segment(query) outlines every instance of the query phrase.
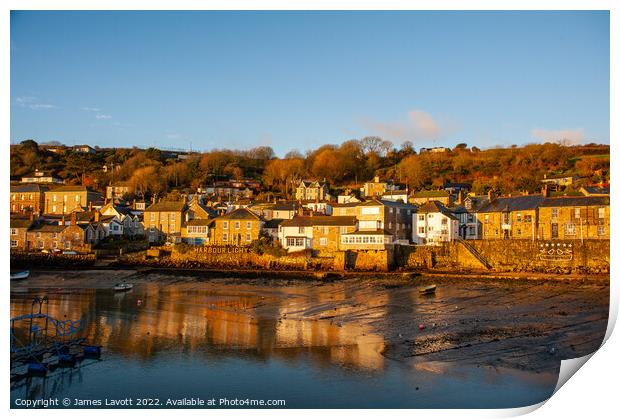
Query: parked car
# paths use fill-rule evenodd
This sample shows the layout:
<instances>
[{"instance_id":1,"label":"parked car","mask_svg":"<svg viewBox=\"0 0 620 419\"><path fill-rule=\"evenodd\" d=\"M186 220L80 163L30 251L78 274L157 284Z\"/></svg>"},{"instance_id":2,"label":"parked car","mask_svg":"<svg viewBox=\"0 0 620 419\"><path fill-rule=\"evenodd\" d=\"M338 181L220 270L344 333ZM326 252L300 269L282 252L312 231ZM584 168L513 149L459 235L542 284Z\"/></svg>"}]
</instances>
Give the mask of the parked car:
<instances>
[{"instance_id":1,"label":"parked car","mask_svg":"<svg viewBox=\"0 0 620 419\"><path fill-rule=\"evenodd\" d=\"M63 254L66 255L75 255L79 254L75 251L65 250L67 251L63 251Z\"/></svg>"}]
</instances>

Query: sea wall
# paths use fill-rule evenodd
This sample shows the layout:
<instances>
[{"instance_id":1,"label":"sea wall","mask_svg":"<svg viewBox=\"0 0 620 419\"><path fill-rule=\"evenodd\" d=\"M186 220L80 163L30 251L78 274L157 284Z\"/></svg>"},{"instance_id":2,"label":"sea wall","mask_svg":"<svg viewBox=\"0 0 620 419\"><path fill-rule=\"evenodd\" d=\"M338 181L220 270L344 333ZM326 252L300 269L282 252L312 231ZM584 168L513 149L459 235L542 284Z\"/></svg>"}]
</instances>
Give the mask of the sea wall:
<instances>
[{"instance_id":1,"label":"sea wall","mask_svg":"<svg viewBox=\"0 0 620 419\"><path fill-rule=\"evenodd\" d=\"M604 273L609 272L610 258L610 244L607 240L561 241L497 240L474 240L466 242L479 254L479 258L463 244L459 242L446 243L440 246L397 246L396 251L396 266L408 269L434 268L441 269L488 269L482 261L487 261L493 271L530 272L557 272Z\"/></svg>"},{"instance_id":2,"label":"sea wall","mask_svg":"<svg viewBox=\"0 0 620 419\"><path fill-rule=\"evenodd\" d=\"M127 255L122 262L142 265L187 268L197 268L250 269L291 270L334 270L334 258L312 257L310 252L302 252L278 256L267 254L258 254L242 248L227 249L223 248L211 249L202 246L178 249L168 248L156 253L161 256L149 258L144 255Z\"/></svg>"},{"instance_id":3,"label":"sea wall","mask_svg":"<svg viewBox=\"0 0 620 419\"><path fill-rule=\"evenodd\" d=\"M610 260L610 242L606 240L586 240L582 242L578 240L541 240L537 241L525 240L476 240L468 242L492 265L493 270L504 271L537 271L541 272L552 271L569 271L598 273L603 272L609 272Z\"/></svg>"}]
</instances>

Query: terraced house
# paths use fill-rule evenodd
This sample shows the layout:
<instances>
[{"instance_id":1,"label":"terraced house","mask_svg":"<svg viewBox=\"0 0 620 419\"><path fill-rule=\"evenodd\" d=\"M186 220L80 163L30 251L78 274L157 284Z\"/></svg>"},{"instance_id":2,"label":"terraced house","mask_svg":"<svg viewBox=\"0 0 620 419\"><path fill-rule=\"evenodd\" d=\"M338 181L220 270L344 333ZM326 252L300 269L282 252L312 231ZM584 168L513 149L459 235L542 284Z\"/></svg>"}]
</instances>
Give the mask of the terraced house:
<instances>
[{"instance_id":1,"label":"terraced house","mask_svg":"<svg viewBox=\"0 0 620 419\"><path fill-rule=\"evenodd\" d=\"M144 218L143 220L145 232L149 242L161 242L165 240L172 242L176 242L181 240L181 232L184 214L187 209L186 201L160 201L149 206L144 212Z\"/></svg>"},{"instance_id":2,"label":"terraced house","mask_svg":"<svg viewBox=\"0 0 620 419\"><path fill-rule=\"evenodd\" d=\"M25 185L11 186L10 191L10 209L11 213L19 213L32 212L40 215L44 209L44 202L45 204L44 194L48 187L34 184L23 184Z\"/></svg>"},{"instance_id":3,"label":"terraced house","mask_svg":"<svg viewBox=\"0 0 620 419\"><path fill-rule=\"evenodd\" d=\"M340 249L341 236L356 231L357 221L354 216L296 216L289 220L285 220L280 223L278 230L278 238L283 248L290 252L311 249L318 255L328 255Z\"/></svg>"},{"instance_id":4,"label":"terraced house","mask_svg":"<svg viewBox=\"0 0 620 419\"><path fill-rule=\"evenodd\" d=\"M539 208L538 235L541 240L556 239L561 240L610 239L610 196L586 196L584 197L566 197L548 198L542 201Z\"/></svg>"},{"instance_id":5,"label":"terraced house","mask_svg":"<svg viewBox=\"0 0 620 419\"><path fill-rule=\"evenodd\" d=\"M247 208L239 208L228 214L213 219L213 228L210 233L210 244L225 244L243 246L249 245L253 241L258 239L264 222L262 218Z\"/></svg>"},{"instance_id":6,"label":"terraced house","mask_svg":"<svg viewBox=\"0 0 620 419\"><path fill-rule=\"evenodd\" d=\"M90 204L103 202L103 198L101 194L85 186L62 186L45 192L45 214L69 214L75 211L82 211L87 209Z\"/></svg>"},{"instance_id":7,"label":"terraced house","mask_svg":"<svg viewBox=\"0 0 620 419\"><path fill-rule=\"evenodd\" d=\"M510 197L498 197L491 200L480 208L477 213L478 221L482 229L481 239L526 239L535 240L537 237L538 208L545 198L543 195L538 194L536 195L525 195Z\"/></svg>"}]
</instances>

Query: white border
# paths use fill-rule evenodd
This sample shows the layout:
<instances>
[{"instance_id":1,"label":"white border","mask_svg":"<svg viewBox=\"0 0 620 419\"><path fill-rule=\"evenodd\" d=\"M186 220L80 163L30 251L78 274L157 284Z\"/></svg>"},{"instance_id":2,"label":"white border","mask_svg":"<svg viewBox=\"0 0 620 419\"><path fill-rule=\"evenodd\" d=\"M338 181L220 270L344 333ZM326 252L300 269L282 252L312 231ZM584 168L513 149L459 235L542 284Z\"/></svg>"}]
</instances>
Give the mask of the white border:
<instances>
[{"instance_id":1,"label":"white border","mask_svg":"<svg viewBox=\"0 0 620 419\"><path fill-rule=\"evenodd\" d=\"M458 0L412 1L394 0L376 1L308 0L288 1L278 0L254 1L248 0L218 1L178 0L173 2L164 0L111 0L107 1L95 0L61 0L53 2L46 0L4 0L0 5L0 87L0 127L4 128L4 147L8 147L10 135L10 73L9 61L10 41L10 10L141 10L147 7L151 10L381 10L389 9L398 10L610 10L611 50L611 69L610 136L612 168L618 167L619 154L615 149L618 143L618 83L619 59L618 2L611 0L594 0L590 1L572 0L484 0L470 1ZM578 374L578 378L571 380L540 409L531 415L540 418L599 416L606 417L617 408L618 360L614 353L620 353L617 336L612 336ZM201 417L208 416L228 417L247 416L270 418L288 418L293 415L299 418L313 418L317 415L357 417L438 417L499 417L519 415L535 410L538 405L527 408L498 410L258 410L251 411L243 410L193 410L173 411L175 416ZM153 410L148 412L93 410L88 411L72 410L32 411L14 410L10 413L17 417L26 417L43 414L47 417L81 417L85 415L97 417L147 415L157 418L169 418L171 411ZM610 337L618 312L618 287L612 278L610 321L606 337ZM620 255L616 238L618 234L616 217L611 217L612 228L611 255ZM4 303L0 305L3 318L9 319L9 292L4 292ZM9 380L0 397L3 406L9 407ZM4 278L8 278L9 254L7 241L3 255L5 270ZM8 359L8 336L3 336L2 359ZM9 214L9 199L2 200L2 214ZM8 231L7 218L0 217L1 231ZM8 183L5 179L1 184L3 196L8 197ZM2 155L5 171L9 168L9 152ZM612 210L618 208L618 193L612 196ZM616 171L612 169L612 185L617 185L618 176ZM616 261L612 261L611 279L618 270ZM4 362L2 376L8 377L8 362Z\"/></svg>"}]
</instances>

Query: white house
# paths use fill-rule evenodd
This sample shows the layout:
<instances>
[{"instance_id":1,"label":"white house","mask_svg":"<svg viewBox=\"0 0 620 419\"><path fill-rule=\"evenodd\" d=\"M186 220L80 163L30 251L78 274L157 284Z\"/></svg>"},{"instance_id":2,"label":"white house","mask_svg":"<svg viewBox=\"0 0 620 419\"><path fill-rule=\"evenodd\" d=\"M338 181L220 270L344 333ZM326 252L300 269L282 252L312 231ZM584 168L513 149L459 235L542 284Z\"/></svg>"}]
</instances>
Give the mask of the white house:
<instances>
[{"instance_id":1,"label":"white house","mask_svg":"<svg viewBox=\"0 0 620 419\"><path fill-rule=\"evenodd\" d=\"M412 242L416 244L424 244L431 245L454 240L458 238L459 228L459 220L451 211L438 201L429 201L418 208L418 212L413 214Z\"/></svg>"}]
</instances>

